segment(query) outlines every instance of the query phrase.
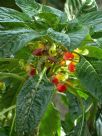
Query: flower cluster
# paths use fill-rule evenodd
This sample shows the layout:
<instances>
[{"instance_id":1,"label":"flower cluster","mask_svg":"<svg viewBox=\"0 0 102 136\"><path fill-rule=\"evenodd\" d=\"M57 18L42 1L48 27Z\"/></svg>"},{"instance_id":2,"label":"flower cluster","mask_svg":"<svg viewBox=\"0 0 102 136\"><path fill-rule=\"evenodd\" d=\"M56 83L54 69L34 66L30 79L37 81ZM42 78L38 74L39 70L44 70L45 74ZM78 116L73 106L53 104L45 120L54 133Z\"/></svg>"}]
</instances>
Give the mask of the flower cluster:
<instances>
[{"instance_id":1,"label":"flower cluster","mask_svg":"<svg viewBox=\"0 0 102 136\"><path fill-rule=\"evenodd\" d=\"M76 69L76 65L78 61L77 62L76 59L77 57L77 61L79 58L79 56L75 53L68 51L59 46L54 43L50 46L46 46L46 44L39 43L37 44L36 44L32 50L32 55L35 59L36 57L38 61L38 63L41 63L41 58L43 58L43 64L40 66L39 66L42 70L42 65L44 66L47 68L47 72L49 76L50 81L55 85L57 91L61 92L65 92L67 90L68 86L67 81L68 81L70 76L75 74ZM38 68L32 64L27 64L25 67L25 71L27 72L29 76L33 76L38 73L39 73Z\"/></svg>"},{"instance_id":2,"label":"flower cluster","mask_svg":"<svg viewBox=\"0 0 102 136\"><path fill-rule=\"evenodd\" d=\"M76 66L77 62L76 64L75 60L78 56L79 59L79 56L74 53L70 52L66 51L68 52L64 52L63 55L63 59L62 59L60 64L62 65L60 66L64 66L65 70L67 66L67 73L64 74L62 73L63 71L59 73L58 73L52 77L52 82L56 87L56 89L60 92L65 92L67 90L68 86L66 83L68 79L68 76L76 71Z\"/></svg>"}]
</instances>

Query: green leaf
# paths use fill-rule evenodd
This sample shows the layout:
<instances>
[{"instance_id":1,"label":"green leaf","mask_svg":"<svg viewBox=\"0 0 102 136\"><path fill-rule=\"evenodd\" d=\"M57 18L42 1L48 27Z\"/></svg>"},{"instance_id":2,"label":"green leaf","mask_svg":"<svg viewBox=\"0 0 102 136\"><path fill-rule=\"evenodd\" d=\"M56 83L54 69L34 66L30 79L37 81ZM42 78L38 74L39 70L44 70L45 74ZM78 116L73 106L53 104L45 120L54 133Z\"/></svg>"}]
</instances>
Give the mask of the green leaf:
<instances>
[{"instance_id":1,"label":"green leaf","mask_svg":"<svg viewBox=\"0 0 102 136\"><path fill-rule=\"evenodd\" d=\"M5 130L3 128L2 130L0 126L0 136L7 136Z\"/></svg>"},{"instance_id":2,"label":"green leaf","mask_svg":"<svg viewBox=\"0 0 102 136\"><path fill-rule=\"evenodd\" d=\"M102 59L102 48L100 48L97 46L90 46L92 45L88 46L86 46L88 45L84 46L80 49L85 50L89 51L88 52L87 56L90 57L98 59ZM98 55L97 56L97 54L98 54Z\"/></svg>"},{"instance_id":3,"label":"green leaf","mask_svg":"<svg viewBox=\"0 0 102 136\"><path fill-rule=\"evenodd\" d=\"M102 71L102 60L94 59L93 58L81 57L81 59L79 63L77 65L77 73L78 77L80 80L80 81L84 87L88 90L93 97L101 101L102 93L102 73L101 75Z\"/></svg>"},{"instance_id":4,"label":"green leaf","mask_svg":"<svg viewBox=\"0 0 102 136\"><path fill-rule=\"evenodd\" d=\"M17 116L16 121L16 125L18 136L22 136L26 135L29 136L34 135L35 131L36 127L37 128L40 121L49 103L54 92L53 87L53 85L47 80L45 76L39 79L38 75L37 77L34 77L34 79L30 78L26 81L19 94L17 98L17 110L16 114Z\"/></svg>"},{"instance_id":5,"label":"green leaf","mask_svg":"<svg viewBox=\"0 0 102 136\"><path fill-rule=\"evenodd\" d=\"M55 28L58 27L58 26L60 22L60 18L54 14L52 13L42 12L41 11L38 15L41 20L45 23L47 27L51 27Z\"/></svg>"},{"instance_id":6,"label":"green leaf","mask_svg":"<svg viewBox=\"0 0 102 136\"><path fill-rule=\"evenodd\" d=\"M12 9L4 8L0 8L0 46L1 44L0 49L0 57L8 57L13 54L14 54L18 51L25 46L26 46L29 41L34 40L41 37L43 34L42 35L39 31L39 33L35 31L31 28L30 29L31 23L31 18L29 18L26 14L16 11Z\"/></svg>"},{"instance_id":7,"label":"green leaf","mask_svg":"<svg viewBox=\"0 0 102 136\"><path fill-rule=\"evenodd\" d=\"M94 26L101 23L102 19L102 11L93 11L95 12L88 13L84 15L83 15L78 18L81 23L85 25L89 25L90 27L90 25L93 26ZM94 20L94 21L93 22L93 20Z\"/></svg>"},{"instance_id":8,"label":"green leaf","mask_svg":"<svg viewBox=\"0 0 102 136\"><path fill-rule=\"evenodd\" d=\"M52 13L52 14L57 16L59 19L60 23L64 23L67 22L67 17L65 13L60 10L57 9L52 7L43 5L42 8L42 12L45 13ZM41 11L40 10L40 12L41 12Z\"/></svg>"},{"instance_id":9,"label":"green leaf","mask_svg":"<svg viewBox=\"0 0 102 136\"><path fill-rule=\"evenodd\" d=\"M20 7L22 10L24 12L30 16L31 17L35 15L37 12L38 14L38 10L39 11L41 7L40 4L36 3L35 0L14 0L16 1L16 5Z\"/></svg>"},{"instance_id":10,"label":"green leaf","mask_svg":"<svg viewBox=\"0 0 102 136\"><path fill-rule=\"evenodd\" d=\"M0 23L4 22L8 22L7 23L9 22L16 23L14 22L19 23L21 22L24 23L24 21L30 21L30 18L25 14L20 12L13 9L8 8L0 7ZM12 27L13 27L13 26L12 25Z\"/></svg>"},{"instance_id":11,"label":"green leaf","mask_svg":"<svg viewBox=\"0 0 102 136\"><path fill-rule=\"evenodd\" d=\"M97 9L97 5L95 1L96 0L66 0L65 7L65 11L67 14L69 20L71 20L77 17L78 16L80 16L80 14L88 13L89 12L96 11Z\"/></svg>"},{"instance_id":12,"label":"green leaf","mask_svg":"<svg viewBox=\"0 0 102 136\"><path fill-rule=\"evenodd\" d=\"M68 33L70 40L70 45L71 45L70 49L72 50L84 45L90 41L92 40L89 33L89 29L86 27L81 27L80 29L73 31L69 33Z\"/></svg>"},{"instance_id":13,"label":"green leaf","mask_svg":"<svg viewBox=\"0 0 102 136\"><path fill-rule=\"evenodd\" d=\"M59 112L55 109L53 105L51 105L53 104L49 105L47 110L42 120L40 125L39 136L47 136L49 133L49 136L55 136L56 132L59 131L61 126L59 125L61 125L60 122L60 117Z\"/></svg>"},{"instance_id":14,"label":"green leaf","mask_svg":"<svg viewBox=\"0 0 102 136\"><path fill-rule=\"evenodd\" d=\"M10 107L11 106L13 105L11 104L15 104L16 95L17 91L18 93L20 88L21 88L22 82L15 79L9 78L2 81L5 83L6 89L3 91L1 92L0 90L0 111L1 111Z\"/></svg>"},{"instance_id":15,"label":"green leaf","mask_svg":"<svg viewBox=\"0 0 102 136\"><path fill-rule=\"evenodd\" d=\"M34 40L40 37L42 37L40 36L42 35L37 32L31 29L22 28L21 30L21 28L17 28L17 29L10 30L0 31L0 46L1 44L0 49L0 57L8 57L13 54L14 54L22 48L27 45L27 43L31 41L32 40Z\"/></svg>"},{"instance_id":16,"label":"green leaf","mask_svg":"<svg viewBox=\"0 0 102 136\"><path fill-rule=\"evenodd\" d=\"M28 23L30 24L31 19L30 19L28 15L25 14L12 9L0 7L0 30L10 30L11 29L24 27L29 28Z\"/></svg>"},{"instance_id":17,"label":"green leaf","mask_svg":"<svg viewBox=\"0 0 102 136\"><path fill-rule=\"evenodd\" d=\"M98 38L96 41L96 45L100 48L102 49L102 38Z\"/></svg>"},{"instance_id":18,"label":"green leaf","mask_svg":"<svg viewBox=\"0 0 102 136\"><path fill-rule=\"evenodd\" d=\"M20 0L16 0L16 3L23 11L24 12L30 16L31 17L33 17L39 13L45 13L43 14L47 13L45 14L50 13L51 13L55 15L60 18L61 23L62 22L66 22L64 21L67 20L66 15L65 13L59 10L52 7L47 6L40 4L36 2L34 1L36 0L22 0L24 1Z\"/></svg>"},{"instance_id":19,"label":"green leaf","mask_svg":"<svg viewBox=\"0 0 102 136\"><path fill-rule=\"evenodd\" d=\"M68 109L69 109L68 113L67 113L64 121L62 121L62 126L64 130L66 133L67 134L71 134L72 132L72 136L74 136L73 133L76 133L72 130L75 129L75 121L81 114L82 113L79 101L77 97L69 93L66 93L67 98L68 102ZM78 122L76 122L76 125L78 125Z\"/></svg>"},{"instance_id":20,"label":"green leaf","mask_svg":"<svg viewBox=\"0 0 102 136\"><path fill-rule=\"evenodd\" d=\"M84 25L86 25L90 27L91 27L91 35L95 38L97 38L102 37L102 11L93 11L95 12L88 13L80 17L79 16L79 21Z\"/></svg>"},{"instance_id":21,"label":"green leaf","mask_svg":"<svg viewBox=\"0 0 102 136\"><path fill-rule=\"evenodd\" d=\"M102 113L100 113L100 114L96 121L96 126L97 136L101 136L102 134Z\"/></svg>"},{"instance_id":22,"label":"green leaf","mask_svg":"<svg viewBox=\"0 0 102 136\"><path fill-rule=\"evenodd\" d=\"M82 91L84 90L79 90L77 89L75 90L80 97L85 99L86 101L88 97L88 95L84 92Z\"/></svg>"},{"instance_id":23,"label":"green leaf","mask_svg":"<svg viewBox=\"0 0 102 136\"><path fill-rule=\"evenodd\" d=\"M55 31L51 28L49 28L47 32L49 38L50 38L54 41L65 46L65 47L69 48L70 44L70 39L68 35L68 34L63 33Z\"/></svg>"}]
</instances>

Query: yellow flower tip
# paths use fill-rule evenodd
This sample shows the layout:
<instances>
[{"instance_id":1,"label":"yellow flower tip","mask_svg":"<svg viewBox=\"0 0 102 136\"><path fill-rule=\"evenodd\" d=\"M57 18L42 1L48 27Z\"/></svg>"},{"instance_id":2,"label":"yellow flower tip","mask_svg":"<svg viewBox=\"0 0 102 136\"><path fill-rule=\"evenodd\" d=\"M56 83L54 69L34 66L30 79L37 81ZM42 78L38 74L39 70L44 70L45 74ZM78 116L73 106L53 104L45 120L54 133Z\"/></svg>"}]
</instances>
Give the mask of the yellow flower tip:
<instances>
[{"instance_id":1,"label":"yellow flower tip","mask_svg":"<svg viewBox=\"0 0 102 136\"><path fill-rule=\"evenodd\" d=\"M61 60L60 65L62 66L66 64L66 61L65 60Z\"/></svg>"},{"instance_id":2,"label":"yellow flower tip","mask_svg":"<svg viewBox=\"0 0 102 136\"><path fill-rule=\"evenodd\" d=\"M74 86L73 83L68 80L66 82L67 85L73 87Z\"/></svg>"},{"instance_id":3,"label":"yellow flower tip","mask_svg":"<svg viewBox=\"0 0 102 136\"><path fill-rule=\"evenodd\" d=\"M38 45L38 48L45 49L45 45L41 43Z\"/></svg>"}]
</instances>

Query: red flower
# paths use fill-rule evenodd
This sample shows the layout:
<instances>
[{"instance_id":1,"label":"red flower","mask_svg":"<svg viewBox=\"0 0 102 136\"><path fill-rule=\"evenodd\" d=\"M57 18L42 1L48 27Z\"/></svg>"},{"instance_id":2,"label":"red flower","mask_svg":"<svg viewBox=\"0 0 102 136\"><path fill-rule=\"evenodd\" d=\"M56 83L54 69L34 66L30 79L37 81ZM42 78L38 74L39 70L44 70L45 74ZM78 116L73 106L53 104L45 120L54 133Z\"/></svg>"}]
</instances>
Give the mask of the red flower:
<instances>
[{"instance_id":1,"label":"red flower","mask_svg":"<svg viewBox=\"0 0 102 136\"><path fill-rule=\"evenodd\" d=\"M34 76L36 73L36 69L35 68L31 68L31 70L29 72L29 76Z\"/></svg>"},{"instance_id":2,"label":"red flower","mask_svg":"<svg viewBox=\"0 0 102 136\"><path fill-rule=\"evenodd\" d=\"M67 88L65 84L61 83L57 84L57 90L60 92L65 92Z\"/></svg>"},{"instance_id":3,"label":"red flower","mask_svg":"<svg viewBox=\"0 0 102 136\"><path fill-rule=\"evenodd\" d=\"M68 66L68 70L71 72L75 72L76 68L74 63L72 61Z\"/></svg>"},{"instance_id":4,"label":"red flower","mask_svg":"<svg viewBox=\"0 0 102 136\"><path fill-rule=\"evenodd\" d=\"M74 56L71 52L65 52L63 56L63 59L66 60L71 60L75 57Z\"/></svg>"},{"instance_id":5,"label":"red flower","mask_svg":"<svg viewBox=\"0 0 102 136\"><path fill-rule=\"evenodd\" d=\"M37 56L41 56L42 55L44 50L41 48L37 48L39 49L35 49L33 52L33 55Z\"/></svg>"},{"instance_id":6,"label":"red flower","mask_svg":"<svg viewBox=\"0 0 102 136\"><path fill-rule=\"evenodd\" d=\"M56 85L60 82L59 81L58 78L54 77L52 79L52 83Z\"/></svg>"}]
</instances>

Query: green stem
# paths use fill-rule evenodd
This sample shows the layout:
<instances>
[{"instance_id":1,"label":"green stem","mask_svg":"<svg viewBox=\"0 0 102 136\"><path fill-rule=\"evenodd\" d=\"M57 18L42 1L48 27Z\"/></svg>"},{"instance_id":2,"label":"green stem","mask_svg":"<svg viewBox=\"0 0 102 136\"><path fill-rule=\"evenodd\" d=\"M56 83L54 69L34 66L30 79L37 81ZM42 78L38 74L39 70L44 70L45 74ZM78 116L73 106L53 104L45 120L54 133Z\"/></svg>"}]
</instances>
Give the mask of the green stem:
<instances>
[{"instance_id":1,"label":"green stem","mask_svg":"<svg viewBox=\"0 0 102 136\"><path fill-rule=\"evenodd\" d=\"M0 72L0 78L5 78L10 77L15 78L19 80L23 80L25 79L20 76L16 74L12 73Z\"/></svg>"},{"instance_id":2,"label":"green stem","mask_svg":"<svg viewBox=\"0 0 102 136\"><path fill-rule=\"evenodd\" d=\"M10 131L9 136L11 136L13 131L15 121L16 115L16 113L14 113L14 115L11 127Z\"/></svg>"},{"instance_id":3,"label":"green stem","mask_svg":"<svg viewBox=\"0 0 102 136\"><path fill-rule=\"evenodd\" d=\"M37 89L45 73L47 68L45 66L41 73L38 81L35 88Z\"/></svg>"},{"instance_id":4,"label":"green stem","mask_svg":"<svg viewBox=\"0 0 102 136\"><path fill-rule=\"evenodd\" d=\"M1 112L0 111L0 116L1 116L7 112L11 110L16 108L16 105L14 105L10 107L9 108L4 110Z\"/></svg>"},{"instance_id":5,"label":"green stem","mask_svg":"<svg viewBox=\"0 0 102 136\"><path fill-rule=\"evenodd\" d=\"M0 62L11 61L19 61L17 59L11 58L0 58Z\"/></svg>"},{"instance_id":6,"label":"green stem","mask_svg":"<svg viewBox=\"0 0 102 136\"><path fill-rule=\"evenodd\" d=\"M85 111L83 106L82 120L82 122L80 131L79 136L83 135L82 134L83 129L84 125L85 115Z\"/></svg>"}]
</instances>

